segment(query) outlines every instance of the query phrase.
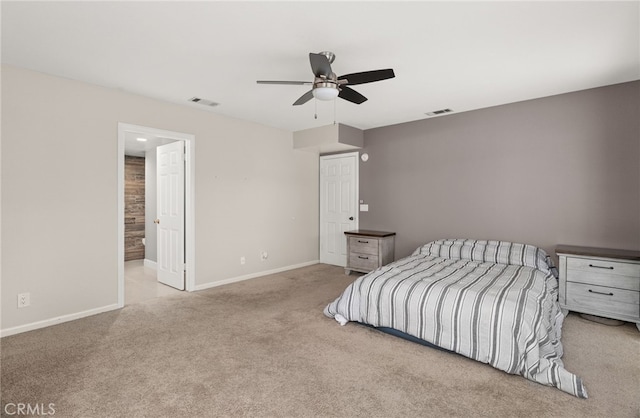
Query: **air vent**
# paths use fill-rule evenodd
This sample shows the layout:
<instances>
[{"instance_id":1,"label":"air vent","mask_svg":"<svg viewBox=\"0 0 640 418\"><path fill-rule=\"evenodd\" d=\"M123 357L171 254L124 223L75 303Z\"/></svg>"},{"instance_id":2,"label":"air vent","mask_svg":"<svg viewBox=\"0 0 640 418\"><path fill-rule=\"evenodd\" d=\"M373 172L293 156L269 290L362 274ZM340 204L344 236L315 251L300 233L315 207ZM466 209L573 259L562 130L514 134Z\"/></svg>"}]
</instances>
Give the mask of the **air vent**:
<instances>
[{"instance_id":1,"label":"air vent","mask_svg":"<svg viewBox=\"0 0 640 418\"><path fill-rule=\"evenodd\" d=\"M189 99L189 101L203 105L207 106L214 107L219 105L219 103L214 102L210 100L204 99L197 97L193 97Z\"/></svg>"},{"instance_id":2,"label":"air vent","mask_svg":"<svg viewBox=\"0 0 640 418\"><path fill-rule=\"evenodd\" d=\"M453 110L448 108L447 109L443 109L430 112L427 112L426 115L431 116L435 116L447 113L453 112Z\"/></svg>"}]
</instances>

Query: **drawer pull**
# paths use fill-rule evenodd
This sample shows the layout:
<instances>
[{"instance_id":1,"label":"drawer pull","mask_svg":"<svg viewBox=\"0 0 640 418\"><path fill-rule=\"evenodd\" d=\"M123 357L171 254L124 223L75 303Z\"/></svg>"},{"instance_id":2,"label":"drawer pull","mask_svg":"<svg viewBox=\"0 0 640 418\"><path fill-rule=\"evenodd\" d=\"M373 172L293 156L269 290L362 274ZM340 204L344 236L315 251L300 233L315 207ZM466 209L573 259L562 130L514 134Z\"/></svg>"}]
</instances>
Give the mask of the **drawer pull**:
<instances>
[{"instance_id":1,"label":"drawer pull","mask_svg":"<svg viewBox=\"0 0 640 418\"><path fill-rule=\"evenodd\" d=\"M358 240L358 243L369 243L369 241L363 240Z\"/></svg>"},{"instance_id":2,"label":"drawer pull","mask_svg":"<svg viewBox=\"0 0 640 418\"><path fill-rule=\"evenodd\" d=\"M611 296L615 295L614 294L610 292L608 293L601 292L595 291L591 289L588 289L589 292L592 293L604 295Z\"/></svg>"},{"instance_id":3,"label":"drawer pull","mask_svg":"<svg viewBox=\"0 0 640 418\"><path fill-rule=\"evenodd\" d=\"M368 261L369 257L362 256L358 256L358 258L363 259L367 259Z\"/></svg>"},{"instance_id":4,"label":"drawer pull","mask_svg":"<svg viewBox=\"0 0 640 418\"><path fill-rule=\"evenodd\" d=\"M614 268L615 267L609 266L601 266L590 264L589 263L589 267L595 268L606 269L613 270Z\"/></svg>"}]
</instances>

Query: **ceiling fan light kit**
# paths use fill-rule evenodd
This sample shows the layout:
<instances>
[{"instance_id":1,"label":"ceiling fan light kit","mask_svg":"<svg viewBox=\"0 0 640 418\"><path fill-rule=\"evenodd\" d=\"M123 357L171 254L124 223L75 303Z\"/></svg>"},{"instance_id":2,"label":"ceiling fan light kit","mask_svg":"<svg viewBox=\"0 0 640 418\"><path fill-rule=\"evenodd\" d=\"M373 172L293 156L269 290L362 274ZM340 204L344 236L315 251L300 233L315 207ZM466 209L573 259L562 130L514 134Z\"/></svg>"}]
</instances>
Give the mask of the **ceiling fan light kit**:
<instances>
[{"instance_id":1,"label":"ceiling fan light kit","mask_svg":"<svg viewBox=\"0 0 640 418\"><path fill-rule=\"evenodd\" d=\"M320 86L316 85L312 91L313 95L316 99L326 101L330 100L334 100L339 95L339 91L336 84L329 85L333 83L321 83L328 86Z\"/></svg>"},{"instance_id":2,"label":"ceiling fan light kit","mask_svg":"<svg viewBox=\"0 0 640 418\"><path fill-rule=\"evenodd\" d=\"M308 54L312 70L315 78L313 83L298 81L266 81L258 80L257 84L307 85L312 83L312 89L303 95L292 104L295 106L303 104L314 98L325 101L332 100L338 97L353 103L358 104L365 102L367 98L349 87L351 85L363 84L392 78L396 77L392 69L375 70L349 74L337 77L331 68L331 64L335 59L335 54L328 51L324 51L317 54L313 53Z\"/></svg>"}]
</instances>

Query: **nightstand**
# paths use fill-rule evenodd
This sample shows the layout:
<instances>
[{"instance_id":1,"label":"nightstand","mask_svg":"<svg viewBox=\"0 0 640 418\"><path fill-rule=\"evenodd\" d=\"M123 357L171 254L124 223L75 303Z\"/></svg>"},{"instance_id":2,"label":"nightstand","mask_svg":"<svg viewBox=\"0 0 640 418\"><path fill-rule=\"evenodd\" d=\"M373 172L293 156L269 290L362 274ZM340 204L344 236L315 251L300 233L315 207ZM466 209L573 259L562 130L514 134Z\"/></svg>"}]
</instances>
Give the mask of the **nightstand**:
<instances>
[{"instance_id":1,"label":"nightstand","mask_svg":"<svg viewBox=\"0 0 640 418\"><path fill-rule=\"evenodd\" d=\"M635 324L640 331L640 251L620 250L574 246L561 245L556 248L556 253L559 257L559 302L564 312L571 311L637 323Z\"/></svg>"},{"instance_id":2,"label":"nightstand","mask_svg":"<svg viewBox=\"0 0 640 418\"><path fill-rule=\"evenodd\" d=\"M394 261L395 245L395 232L391 232L367 230L357 230L353 231L346 231L345 233L347 240L347 265L344 272L349 275L351 271L355 271L367 273L391 262Z\"/></svg>"}]
</instances>

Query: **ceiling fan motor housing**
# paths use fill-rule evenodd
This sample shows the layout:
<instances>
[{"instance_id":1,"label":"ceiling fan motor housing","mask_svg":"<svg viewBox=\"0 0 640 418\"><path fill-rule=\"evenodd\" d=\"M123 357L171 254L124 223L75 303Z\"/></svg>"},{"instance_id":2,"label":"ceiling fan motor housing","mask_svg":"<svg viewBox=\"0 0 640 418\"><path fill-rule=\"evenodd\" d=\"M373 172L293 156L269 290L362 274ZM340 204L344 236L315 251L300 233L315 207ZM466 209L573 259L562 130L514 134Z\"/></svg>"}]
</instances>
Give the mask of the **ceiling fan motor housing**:
<instances>
[{"instance_id":1,"label":"ceiling fan motor housing","mask_svg":"<svg viewBox=\"0 0 640 418\"><path fill-rule=\"evenodd\" d=\"M313 88L334 88L340 90L337 83L330 80L322 80L314 83Z\"/></svg>"},{"instance_id":2,"label":"ceiling fan motor housing","mask_svg":"<svg viewBox=\"0 0 640 418\"><path fill-rule=\"evenodd\" d=\"M337 80L337 76L335 73L331 73L328 77L324 76L316 77L313 84L313 88L334 88L340 90L338 85L343 84L341 80Z\"/></svg>"}]
</instances>

